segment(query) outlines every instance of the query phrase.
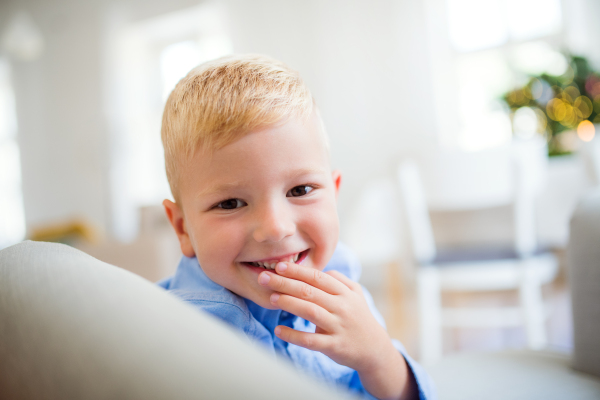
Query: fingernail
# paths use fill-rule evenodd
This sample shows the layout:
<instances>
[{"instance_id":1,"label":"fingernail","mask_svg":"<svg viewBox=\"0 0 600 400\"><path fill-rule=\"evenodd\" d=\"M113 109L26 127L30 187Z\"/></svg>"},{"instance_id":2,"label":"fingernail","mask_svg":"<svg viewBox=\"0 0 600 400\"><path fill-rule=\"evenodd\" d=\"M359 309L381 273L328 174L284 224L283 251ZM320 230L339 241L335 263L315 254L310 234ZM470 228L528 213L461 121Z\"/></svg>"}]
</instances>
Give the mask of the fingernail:
<instances>
[{"instance_id":1,"label":"fingernail","mask_svg":"<svg viewBox=\"0 0 600 400\"><path fill-rule=\"evenodd\" d=\"M287 264L283 263L285 262L281 262L276 265L276 270L279 272L284 272L287 268Z\"/></svg>"},{"instance_id":2,"label":"fingernail","mask_svg":"<svg viewBox=\"0 0 600 400\"><path fill-rule=\"evenodd\" d=\"M274 330L275 335L279 336L281 332L281 329L278 325Z\"/></svg>"},{"instance_id":3,"label":"fingernail","mask_svg":"<svg viewBox=\"0 0 600 400\"><path fill-rule=\"evenodd\" d=\"M270 300L272 303L276 303L280 296L279 294L275 293L274 293L270 296Z\"/></svg>"},{"instance_id":4,"label":"fingernail","mask_svg":"<svg viewBox=\"0 0 600 400\"><path fill-rule=\"evenodd\" d=\"M258 280L260 284L264 285L268 284L268 283L270 280L271 279L268 273L264 272L262 273L261 273Z\"/></svg>"}]
</instances>

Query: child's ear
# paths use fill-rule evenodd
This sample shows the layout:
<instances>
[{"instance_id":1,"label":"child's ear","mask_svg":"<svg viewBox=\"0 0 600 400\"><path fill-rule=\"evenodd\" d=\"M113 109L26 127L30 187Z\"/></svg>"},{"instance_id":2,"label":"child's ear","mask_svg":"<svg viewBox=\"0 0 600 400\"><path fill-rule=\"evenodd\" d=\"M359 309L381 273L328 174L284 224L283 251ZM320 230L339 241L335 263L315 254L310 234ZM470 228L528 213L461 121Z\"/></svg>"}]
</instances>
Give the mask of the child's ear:
<instances>
[{"instance_id":1,"label":"child's ear","mask_svg":"<svg viewBox=\"0 0 600 400\"><path fill-rule=\"evenodd\" d=\"M337 170L334 170L332 173L332 178L334 183L335 189L334 187L336 200L337 200L338 195L341 183L342 176L341 175L341 171Z\"/></svg>"},{"instance_id":2,"label":"child's ear","mask_svg":"<svg viewBox=\"0 0 600 400\"><path fill-rule=\"evenodd\" d=\"M182 211L177 204L169 200L164 200L162 204L163 204L167 216L178 237L182 253L188 257L193 257L195 254L186 225Z\"/></svg>"}]
</instances>

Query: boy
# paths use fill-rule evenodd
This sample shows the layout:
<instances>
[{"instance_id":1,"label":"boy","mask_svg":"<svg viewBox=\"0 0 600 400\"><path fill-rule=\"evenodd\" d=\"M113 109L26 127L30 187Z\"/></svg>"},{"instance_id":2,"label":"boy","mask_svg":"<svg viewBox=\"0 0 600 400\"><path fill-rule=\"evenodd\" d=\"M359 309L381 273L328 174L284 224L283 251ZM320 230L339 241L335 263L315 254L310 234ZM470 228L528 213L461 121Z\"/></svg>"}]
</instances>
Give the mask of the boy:
<instances>
[{"instance_id":1,"label":"boy","mask_svg":"<svg viewBox=\"0 0 600 400\"><path fill-rule=\"evenodd\" d=\"M399 399L430 398L432 389L427 376L407 355L403 357L401 345L390 340L369 294L357 283L360 267L348 250L338 242L338 222L336 200L341 180L340 172L330 170L327 137L310 93L296 72L279 62L262 56L231 56L200 65L179 82L167 101L163 117L162 135L167 174L175 202L163 201L166 213L179 239L183 256L175 275L159 284L183 299L235 326L276 353L290 359L300 369L368 396Z\"/></svg>"}]
</instances>

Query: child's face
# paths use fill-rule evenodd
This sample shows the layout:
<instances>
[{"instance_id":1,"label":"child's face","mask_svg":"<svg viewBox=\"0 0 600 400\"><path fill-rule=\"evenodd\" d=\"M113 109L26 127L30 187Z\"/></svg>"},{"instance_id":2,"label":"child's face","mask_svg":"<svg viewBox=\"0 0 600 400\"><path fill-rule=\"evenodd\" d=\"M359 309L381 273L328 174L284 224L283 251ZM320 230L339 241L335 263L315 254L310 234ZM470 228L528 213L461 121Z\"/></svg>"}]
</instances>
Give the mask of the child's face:
<instances>
[{"instance_id":1,"label":"child's face","mask_svg":"<svg viewBox=\"0 0 600 400\"><path fill-rule=\"evenodd\" d=\"M203 270L210 279L233 292L266 308L274 308L269 299L272 291L258 284L258 275L265 269L256 262L266 262L273 265L278 261L289 261L297 258L299 264L320 270L326 266L337 244L339 229L336 200L341 178L339 172L330 170L328 154L318 118L314 114L310 121L303 122L292 119L284 124L256 130L210 155L197 154L187 166L179 184L182 210L175 203L165 200L164 204L168 215L179 237L183 253L188 256L196 255Z\"/></svg>"}]
</instances>

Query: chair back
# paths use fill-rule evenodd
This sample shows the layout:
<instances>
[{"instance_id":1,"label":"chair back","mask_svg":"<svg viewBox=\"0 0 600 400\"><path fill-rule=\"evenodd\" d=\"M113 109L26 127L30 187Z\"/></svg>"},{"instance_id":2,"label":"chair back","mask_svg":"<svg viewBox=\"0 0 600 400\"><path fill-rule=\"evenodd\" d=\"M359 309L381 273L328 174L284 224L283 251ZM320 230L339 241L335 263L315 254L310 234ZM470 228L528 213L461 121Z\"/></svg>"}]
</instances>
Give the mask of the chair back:
<instances>
[{"instance_id":1,"label":"chair back","mask_svg":"<svg viewBox=\"0 0 600 400\"><path fill-rule=\"evenodd\" d=\"M511 204L514 198L514 178L512 169L511 148L506 146L475 152L469 152L447 149L438 149L423 155L417 159L428 209L438 211L455 211L481 209Z\"/></svg>"},{"instance_id":2,"label":"chair back","mask_svg":"<svg viewBox=\"0 0 600 400\"><path fill-rule=\"evenodd\" d=\"M436 248L424 190L417 163L413 160L409 159L400 164L398 171L398 178L402 201L403 213L410 239L410 248L412 251L412 256L419 264L424 265L431 263L436 256Z\"/></svg>"},{"instance_id":3,"label":"chair back","mask_svg":"<svg viewBox=\"0 0 600 400\"><path fill-rule=\"evenodd\" d=\"M429 215L429 211L468 211L508 205L513 205L514 227L514 245L516 253L522 256L530 255L536 250L537 244L535 228L535 197L542 187L545 175L546 159L546 150L543 140L541 138L476 152L469 152L438 148L402 162L398 169L398 178L401 192L406 223L411 238L413 257L421 264L431 263L437 254Z\"/></svg>"}]
</instances>

